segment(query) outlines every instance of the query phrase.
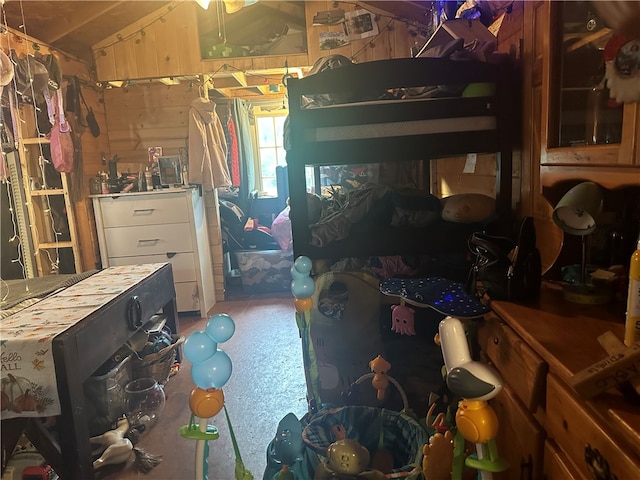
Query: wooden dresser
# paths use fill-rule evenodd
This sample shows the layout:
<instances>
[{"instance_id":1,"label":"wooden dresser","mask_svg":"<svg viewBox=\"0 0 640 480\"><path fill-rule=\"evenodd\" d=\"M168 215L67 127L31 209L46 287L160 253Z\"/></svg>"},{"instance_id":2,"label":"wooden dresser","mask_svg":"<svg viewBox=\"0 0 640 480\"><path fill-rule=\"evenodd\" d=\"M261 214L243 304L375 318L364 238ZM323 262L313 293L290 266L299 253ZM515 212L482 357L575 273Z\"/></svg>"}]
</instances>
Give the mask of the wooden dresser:
<instances>
[{"instance_id":1,"label":"wooden dresser","mask_svg":"<svg viewBox=\"0 0 640 480\"><path fill-rule=\"evenodd\" d=\"M170 189L120 194L96 195L92 196L102 263L102 267L162 262L172 263L178 312L198 311L204 317L216 302L210 247L203 199L196 188L177 189Z\"/></svg>"},{"instance_id":2,"label":"wooden dresser","mask_svg":"<svg viewBox=\"0 0 640 480\"><path fill-rule=\"evenodd\" d=\"M605 306L574 304L566 301L558 290L543 285L540 299L527 305L500 301L491 302L492 312L486 316L478 331L478 338L483 355L501 374L506 387L492 402L501 424L497 440L499 453L510 462L511 469L495 476L502 479L589 480L623 480L640 478L640 405L636 397L623 395L619 389L613 388L588 399L582 399L570 385L571 378L577 373L610 356L597 340L599 336L610 330L621 341L624 329L624 310L618 303ZM600 466L590 467L586 458L592 458Z\"/></svg>"}]
</instances>

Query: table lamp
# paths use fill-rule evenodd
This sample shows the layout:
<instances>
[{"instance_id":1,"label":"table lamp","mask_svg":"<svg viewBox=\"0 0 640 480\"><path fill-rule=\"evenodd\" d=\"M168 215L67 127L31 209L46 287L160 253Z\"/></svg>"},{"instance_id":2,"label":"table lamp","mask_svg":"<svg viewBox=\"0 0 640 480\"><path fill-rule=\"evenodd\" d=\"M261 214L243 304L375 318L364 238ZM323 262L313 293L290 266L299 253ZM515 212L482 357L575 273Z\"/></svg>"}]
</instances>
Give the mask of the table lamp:
<instances>
[{"instance_id":1,"label":"table lamp","mask_svg":"<svg viewBox=\"0 0 640 480\"><path fill-rule=\"evenodd\" d=\"M586 280L587 254L587 236L595 230L598 218L602 211L603 203L601 188L593 182L583 182L573 187L563 196L554 209L552 217L555 223L566 233L581 236L582 240L582 246L580 270L580 283L566 286L564 290L564 295L567 300L579 303L605 303L609 298L608 292L601 292Z\"/></svg>"}]
</instances>

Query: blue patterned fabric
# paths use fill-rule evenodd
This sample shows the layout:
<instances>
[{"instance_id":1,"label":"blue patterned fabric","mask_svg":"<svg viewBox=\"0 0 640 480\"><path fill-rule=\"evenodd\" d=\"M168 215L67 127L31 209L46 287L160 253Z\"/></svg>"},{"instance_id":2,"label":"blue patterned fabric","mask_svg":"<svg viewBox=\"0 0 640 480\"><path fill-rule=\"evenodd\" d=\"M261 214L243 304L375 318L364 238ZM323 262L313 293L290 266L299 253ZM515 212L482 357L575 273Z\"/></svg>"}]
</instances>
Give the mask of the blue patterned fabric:
<instances>
[{"instance_id":1,"label":"blue patterned fabric","mask_svg":"<svg viewBox=\"0 0 640 480\"><path fill-rule=\"evenodd\" d=\"M481 316L489 312L489 308L483 304L475 297L467 293L463 284L439 277L426 277L422 278L389 278L381 283L380 289L383 294L391 296L397 296L403 298L406 302L419 307L430 307L443 314L463 318L472 318Z\"/></svg>"}]
</instances>

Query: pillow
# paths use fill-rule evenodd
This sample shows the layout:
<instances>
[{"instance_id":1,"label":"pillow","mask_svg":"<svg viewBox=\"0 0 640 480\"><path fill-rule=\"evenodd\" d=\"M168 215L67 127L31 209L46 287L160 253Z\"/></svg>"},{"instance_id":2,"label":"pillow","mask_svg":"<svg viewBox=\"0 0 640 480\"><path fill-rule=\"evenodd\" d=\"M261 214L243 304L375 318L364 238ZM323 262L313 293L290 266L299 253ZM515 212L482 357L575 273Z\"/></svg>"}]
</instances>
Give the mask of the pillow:
<instances>
[{"instance_id":1,"label":"pillow","mask_svg":"<svg viewBox=\"0 0 640 480\"><path fill-rule=\"evenodd\" d=\"M495 199L486 195L477 193L468 193L464 194L458 194L443 198L441 201L442 205L442 216L443 220L457 223L473 223L485 221L495 214Z\"/></svg>"}]
</instances>

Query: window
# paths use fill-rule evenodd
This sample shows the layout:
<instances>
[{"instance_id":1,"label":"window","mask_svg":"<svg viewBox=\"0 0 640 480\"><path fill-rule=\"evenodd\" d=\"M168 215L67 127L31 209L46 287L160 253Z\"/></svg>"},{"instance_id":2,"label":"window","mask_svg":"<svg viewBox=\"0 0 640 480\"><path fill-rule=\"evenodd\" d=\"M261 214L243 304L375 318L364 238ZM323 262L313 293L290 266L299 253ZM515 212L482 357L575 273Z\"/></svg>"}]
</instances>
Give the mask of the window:
<instances>
[{"instance_id":1,"label":"window","mask_svg":"<svg viewBox=\"0 0 640 480\"><path fill-rule=\"evenodd\" d=\"M261 186L262 195L277 197L276 170L276 166L286 166L286 161L285 150L283 144L283 138L285 115L275 115L273 116L257 116L258 155L260 168Z\"/></svg>"}]
</instances>

